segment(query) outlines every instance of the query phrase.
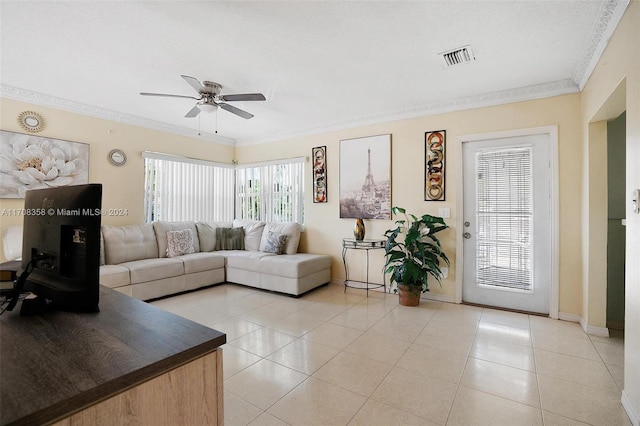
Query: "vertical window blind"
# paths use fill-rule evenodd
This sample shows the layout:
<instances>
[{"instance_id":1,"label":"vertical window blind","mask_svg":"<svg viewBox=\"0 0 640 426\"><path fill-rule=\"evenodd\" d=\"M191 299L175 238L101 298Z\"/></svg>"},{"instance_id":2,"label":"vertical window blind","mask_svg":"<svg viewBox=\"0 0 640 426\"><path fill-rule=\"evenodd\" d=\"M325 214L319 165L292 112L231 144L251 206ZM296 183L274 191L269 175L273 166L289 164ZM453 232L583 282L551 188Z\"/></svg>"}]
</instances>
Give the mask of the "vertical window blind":
<instances>
[{"instance_id":1,"label":"vertical window blind","mask_svg":"<svg viewBox=\"0 0 640 426\"><path fill-rule=\"evenodd\" d=\"M294 221L303 224L304 216L304 157L286 160L236 166L236 216L241 219L280 222Z\"/></svg>"},{"instance_id":2,"label":"vertical window blind","mask_svg":"<svg viewBox=\"0 0 640 426\"><path fill-rule=\"evenodd\" d=\"M167 221L231 221L234 217L234 168L230 165L149 152L142 152L145 164L145 214L147 223L160 220Z\"/></svg>"},{"instance_id":3,"label":"vertical window blind","mask_svg":"<svg viewBox=\"0 0 640 426\"><path fill-rule=\"evenodd\" d=\"M477 184L477 263L476 276L478 285L527 292L533 291L532 261L533 225L533 195L532 152L531 148L519 148L479 153L476 158Z\"/></svg>"}]
</instances>

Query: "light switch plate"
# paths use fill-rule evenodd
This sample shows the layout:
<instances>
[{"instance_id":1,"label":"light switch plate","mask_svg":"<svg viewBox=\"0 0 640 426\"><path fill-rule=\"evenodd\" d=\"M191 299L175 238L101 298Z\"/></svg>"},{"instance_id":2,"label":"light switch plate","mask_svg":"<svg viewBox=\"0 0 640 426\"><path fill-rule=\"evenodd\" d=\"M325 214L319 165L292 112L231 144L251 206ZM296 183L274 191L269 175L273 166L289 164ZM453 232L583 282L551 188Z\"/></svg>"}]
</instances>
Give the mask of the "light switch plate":
<instances>
[{"instance_id":1,"label":"light switch plate","mask_svg":"<svg viewBox=\"0 0 640 426\"><path fill-rule=\"evenodd\" d=\"M438 215L443 218L450 218L450 208L439 208L439 212Z\"/></svg>"}]
</instances>

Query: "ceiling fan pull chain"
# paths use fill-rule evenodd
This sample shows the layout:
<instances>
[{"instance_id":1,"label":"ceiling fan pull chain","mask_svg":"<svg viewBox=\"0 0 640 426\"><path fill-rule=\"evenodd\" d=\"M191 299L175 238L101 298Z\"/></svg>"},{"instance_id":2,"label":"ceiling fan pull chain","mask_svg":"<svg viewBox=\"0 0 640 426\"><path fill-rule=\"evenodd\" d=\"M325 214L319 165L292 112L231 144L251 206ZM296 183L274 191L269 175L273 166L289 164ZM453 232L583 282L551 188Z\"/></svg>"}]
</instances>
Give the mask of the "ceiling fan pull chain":
<instances>
[{"instance_id":1,"label":"ceiling fan pull chain","mask_svg":"<svg viewBox=\"0 0 640 426\"><path fill-rule=\"evenodd\" d=\"M215 134L219 133L218 132L218 125L217 121L218 117L217 118L218 114L218 108L216 108L215 113Z\"/></svg>"},{"instance_id":2,"label":"ceiling fan pull chain","mask_svg":"<svg viewBox=\"0 0 640 426\"><path fill-rule=\"evenodd\" d=\"M199 114L198 117L198 136L201 136L201 119Z\"/></svg>"}]
</instances>

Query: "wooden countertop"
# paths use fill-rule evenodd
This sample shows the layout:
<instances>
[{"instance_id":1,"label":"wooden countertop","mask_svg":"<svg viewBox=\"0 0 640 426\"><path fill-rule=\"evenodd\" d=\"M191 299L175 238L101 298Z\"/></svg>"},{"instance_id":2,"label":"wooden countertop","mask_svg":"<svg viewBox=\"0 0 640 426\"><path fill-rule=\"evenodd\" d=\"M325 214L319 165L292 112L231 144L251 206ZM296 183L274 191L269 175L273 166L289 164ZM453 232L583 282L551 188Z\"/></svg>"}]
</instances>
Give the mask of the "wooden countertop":
<instances>
[{"instance_id":1,"label":"wooden countertop","mask_svg":"<svg viewBox=\"0 0 640 426\"><path fill-rule=\"evenodd\" d=\"M160 309L146 303L101 286L99 313L82 313L54 312L27 317L19 315L19 305L13 312L5 312L0 318L0 424L42 424L58 420L211 352L226 342L225 334Z\"/></svg>"}]
</instances>

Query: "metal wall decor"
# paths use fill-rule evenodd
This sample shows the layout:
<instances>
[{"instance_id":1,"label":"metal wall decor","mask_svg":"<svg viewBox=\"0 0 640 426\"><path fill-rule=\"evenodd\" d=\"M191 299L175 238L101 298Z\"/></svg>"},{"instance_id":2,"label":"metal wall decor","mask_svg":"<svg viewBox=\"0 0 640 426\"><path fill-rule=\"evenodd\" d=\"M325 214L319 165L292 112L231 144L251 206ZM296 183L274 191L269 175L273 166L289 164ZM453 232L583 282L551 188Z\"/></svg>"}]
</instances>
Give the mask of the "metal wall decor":
<instances>
[{"instance_id":1,"label":"metal wall decor","mask_svg":"<svg viewBox=\"0 0 640 426\"><path fill-rule=\"evenodd\" d=\"M391 219L391 134L373 136L344 140L340 140L340 218L369 219Z\"/></svg>"},{"instance_id":2,"label":"metal wall decor","mask_svg":"<svg viewBox=\"0 0 640 426\"><path fill-rule=\"evenodd\" d=\"M25 111L20 113L18 117L18 122L23 129L29 132L33 133L37 133L44 129L45 125L45 121L43 117L39 114L35 112L31 111Z\"/></svg>"},{"instance_id":3,"label":"metal wall decor","mask_svg":"<svg viewBox=\"0 0 640 426\"><path fill-rule=\"evenodd\" d=\"M4 154L0 166L0 198L24 198L26 190L82 184L88 183L89 153L90 144L72 142L33 135L6 131L0 131L0 151Z\"/></svg>"},{"instance_id":4,"label":"metal wall decor","mask_svg":"<svg viewBox=\"0 0 640 426\"><path fill-rule=\"evenodd\" d=\"M444 130L434 131L425 132L425 185L424 192L426 201L445 201L445 155L446 133L445 129Z\"/></svg>"},{"instance_id":5,"label":"metal wall decor","mask_svg":"<svg viewBox=\"0 0 640 426\"><path fill-rule=\"evenodd\" d=\"M312 156L313 166L312 170L313 194L313 203L327 203L327 177L326 154L326 146L321 146L312 148Z\"/></svg>"}]
</instances>

